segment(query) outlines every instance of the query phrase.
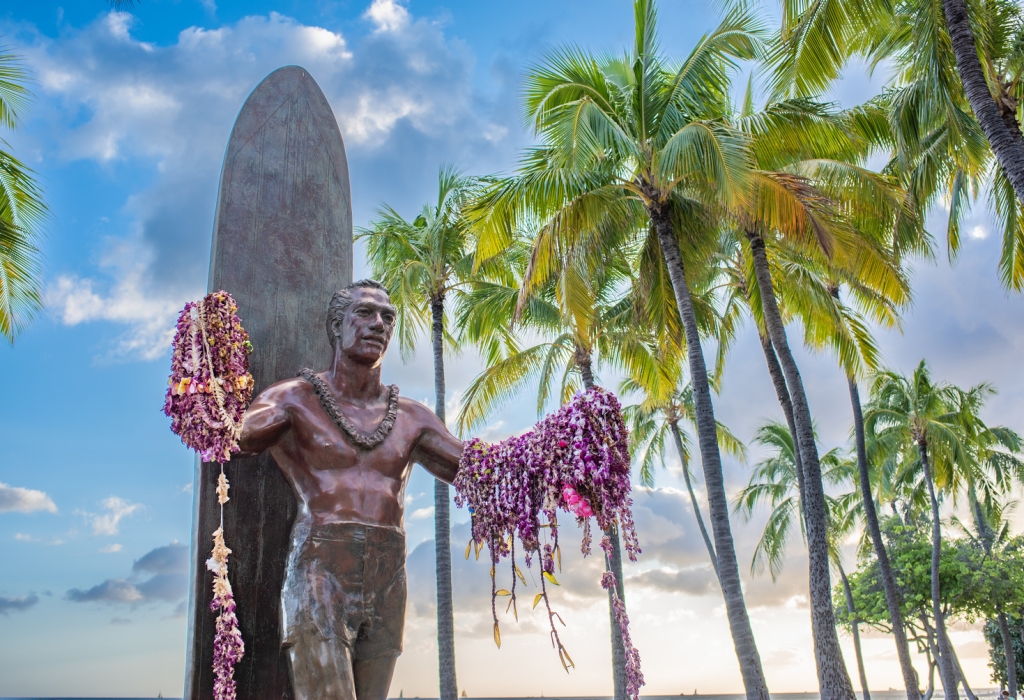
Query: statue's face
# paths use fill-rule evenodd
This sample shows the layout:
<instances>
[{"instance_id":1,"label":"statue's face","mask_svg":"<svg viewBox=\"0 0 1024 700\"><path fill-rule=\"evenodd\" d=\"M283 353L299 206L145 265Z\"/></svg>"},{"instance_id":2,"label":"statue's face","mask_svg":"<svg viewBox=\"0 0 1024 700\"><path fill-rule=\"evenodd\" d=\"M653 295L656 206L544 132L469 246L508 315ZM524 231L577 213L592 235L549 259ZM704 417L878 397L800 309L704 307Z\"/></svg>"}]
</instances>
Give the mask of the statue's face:
<instances>
[{"instance_id":1,"label":"statue's face","mask_svg":"<svg viewBox=\"0 0 1024 700\"><path fill-rule=\"evenodd\" d=\"M389 301L385 291L369 288L356 288L352 292L353 301L340 321L335 321L334 330L343 353L354 361L365 364L376 365L381 361L393 333L396 317L396 309Z\"/></svg>"}]
</instances>

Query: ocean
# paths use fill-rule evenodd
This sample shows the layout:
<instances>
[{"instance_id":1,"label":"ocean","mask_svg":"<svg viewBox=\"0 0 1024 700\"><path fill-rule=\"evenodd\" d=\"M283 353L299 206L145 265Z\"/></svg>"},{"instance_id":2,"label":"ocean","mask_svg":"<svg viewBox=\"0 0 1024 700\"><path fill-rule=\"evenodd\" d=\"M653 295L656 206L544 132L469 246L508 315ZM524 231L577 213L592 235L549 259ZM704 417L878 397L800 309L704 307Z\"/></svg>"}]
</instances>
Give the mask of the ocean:
<instances>
[{"instance_id":1,"label":"ocean","mask_svg":"<svg viewBox=\"0 0 1024 700\"><path fill-rule=\"evenodd\" d=\"M684 698L695 698L699 700L745 700L745 694L698 694L692 691L675 695L652 695L642 694L643 700L680 700ZM609 700L611 696L582 696L576 697L546 696L542 695L523 698L505 698L477 696L477 700ZM906 694L903 690L889 689L885 691L870 690L871 700L905 700ZM819 696L818 692L805 692L801 693L771 693L772 700L818 700ZM151 696L147 698L0 698L0 700L153 700ZM974 691L979 700L991 700L999 695L998 688L980 688ZM406 696L402 700L437 700L437 698ZM941 687L936 689L933 700L942 700ZM857 698L861 700L862 696L858 691ZM466 700L470 700L475 696L468 696ZM388 700L399 700L399 698L392 698ZM967 696L961 696L965 700Z\"/></svg>"}]
</instances>

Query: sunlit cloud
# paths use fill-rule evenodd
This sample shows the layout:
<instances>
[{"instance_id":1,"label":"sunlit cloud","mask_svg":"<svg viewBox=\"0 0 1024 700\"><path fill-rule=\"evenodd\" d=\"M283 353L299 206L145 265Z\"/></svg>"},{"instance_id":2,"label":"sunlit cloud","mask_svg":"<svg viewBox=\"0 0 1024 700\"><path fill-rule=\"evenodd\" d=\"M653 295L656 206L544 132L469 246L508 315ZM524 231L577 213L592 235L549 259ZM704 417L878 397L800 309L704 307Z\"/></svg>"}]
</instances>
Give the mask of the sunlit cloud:
<instances>
[{"instance_id":1,"label":"sunlit cloud","mask_svg":"<svg viewBox=\"0 0 1024 700\"><path fill-rule=\"evenodd\" d=\"M51 498L43 491L11 486L0 482L0 513L14 512L25 513L31 513L37 511L57 512L57 507Z\"/></svg>"},{"instance_id":2,"label":"sunlit cloud","mask_svg":"<svg viewBox=\"0 0 1024 700\"><path fill-rule=\"evenodd\" d=\"M410 18L408 10L395 0L374 0L363 15L374 23L378 32L395 31L405 28L409 23Z\"/></svg>"},{"instance_id":3,"label":"sunlit cloud","mask_svg":"<svg viewBox=\"0 0 1024 700\"><path fill-rule=\"evenodd\" d=\"M94 536L113 536L119 534L119 527L121 520L138 512L143 508L142 504L132 503L119 497L110 496L99 503L105 512L99 514L82 511L77 511L86 521L91 528Z\"/></svg>"}]
</instances>

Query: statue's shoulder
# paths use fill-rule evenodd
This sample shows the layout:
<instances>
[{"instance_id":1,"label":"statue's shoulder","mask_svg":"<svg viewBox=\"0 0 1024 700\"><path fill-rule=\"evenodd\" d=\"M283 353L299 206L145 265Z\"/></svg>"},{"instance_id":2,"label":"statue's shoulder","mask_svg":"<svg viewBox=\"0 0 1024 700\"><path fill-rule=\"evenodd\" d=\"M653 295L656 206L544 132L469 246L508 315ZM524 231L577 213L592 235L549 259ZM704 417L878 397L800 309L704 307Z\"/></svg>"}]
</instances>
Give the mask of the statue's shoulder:
<instances>
[{"instance_id":1,"label":"statue's shoulder","mask_svg":"<svg viewBox=\"0 0 1024 700\"><path fill-rule=\"evenodd\" d=\"M398 405L399 414L405 416L424 427L429 426L433 426L440 423L440 421L431 409L422 403L413 399L399 395Z\"/></svg>"},{"instance_id":2,"label":"statue's shoulder","mask_svg":"<svg viewBox=\"0 0 1024 700\"><path fill-rule=\"evenodd\" d=\"M272 403L284 406L304 401L313 393L312 386L305 380L300 377L286 379L272 384L261 392L254 402Z\"/></svg>"}]
</instances>

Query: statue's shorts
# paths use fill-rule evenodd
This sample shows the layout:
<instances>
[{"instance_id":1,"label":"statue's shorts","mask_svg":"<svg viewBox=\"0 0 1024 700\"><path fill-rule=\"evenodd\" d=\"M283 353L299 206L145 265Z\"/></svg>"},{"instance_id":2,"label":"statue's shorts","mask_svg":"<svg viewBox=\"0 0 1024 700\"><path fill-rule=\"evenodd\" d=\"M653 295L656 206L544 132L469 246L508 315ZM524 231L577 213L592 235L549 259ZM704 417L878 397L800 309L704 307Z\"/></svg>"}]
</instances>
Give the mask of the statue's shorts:
<instances>
[{"instance_id":1,"label":"statue's shorts","mask_svg":"<svg viewBox=\"0 0 1024 700\"><path fill-rule=\"evenodd\" d=\"M405 534L402 529L350 523L337 523L314 526L298 524L293 531L292 550L282 594L284 647L318 647L327 641L347 648L353 661L401 655L407 591L405 564L406 556Z\"/></svg>"}]
</instances>

